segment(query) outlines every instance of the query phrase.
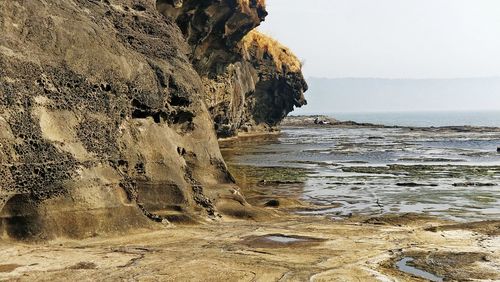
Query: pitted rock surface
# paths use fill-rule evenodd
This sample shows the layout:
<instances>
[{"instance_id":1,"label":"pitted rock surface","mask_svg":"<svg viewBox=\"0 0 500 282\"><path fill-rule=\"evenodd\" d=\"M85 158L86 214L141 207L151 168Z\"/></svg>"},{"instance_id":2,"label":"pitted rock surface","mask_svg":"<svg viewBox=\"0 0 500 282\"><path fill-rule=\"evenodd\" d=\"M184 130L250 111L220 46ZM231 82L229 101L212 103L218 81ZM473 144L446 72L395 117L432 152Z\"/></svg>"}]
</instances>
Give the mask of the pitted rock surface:
<instances>
[{"instance_id":1,"label":"pitted rock surface","mask_svg":"<svg viewBox=\"0 0 500 282\"><path fill-rule=\"evenodd\" d=\"M263 2L251 0L200 1L126 0L70 0L38 1L0 0L0 166L0 236L5 239L48 239L58 236L81 238L103 233L123 232L135 228L155 228L155 221L163 222L183 220L193 221L243 213L233 211L240 208L246 216L255 212L239 194L219 152L217 136L237 134L245 124L271 126L292 109L304 103L302 93L306 87L299 70L292 71L277 67L275 58L266 54L258 44L244 44L245 36L262 21L266 14ZM230 89L223 100L219 100L220 89Z\"/></svg>"}]
</instances>

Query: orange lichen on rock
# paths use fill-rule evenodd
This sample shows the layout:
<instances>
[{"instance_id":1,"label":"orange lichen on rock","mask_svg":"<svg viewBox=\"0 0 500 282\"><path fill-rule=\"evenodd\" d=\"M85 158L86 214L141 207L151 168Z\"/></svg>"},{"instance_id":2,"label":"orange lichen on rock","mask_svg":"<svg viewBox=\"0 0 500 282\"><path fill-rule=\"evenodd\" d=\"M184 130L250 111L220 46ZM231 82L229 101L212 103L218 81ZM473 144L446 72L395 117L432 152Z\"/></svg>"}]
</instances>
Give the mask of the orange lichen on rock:
<instances>
[{"instance_id":1,"label":"orange lichen on rock","mask_svg":"<svg viewBox=\"0 0 500 282\"><path fill-rule=\"evenodd\" d=\"M266 54L272 58L278 70L285 72L300 72L302 67L300 60L297 57L291 50L272 38L256 30L253 30L244 37L242 41L242 45L245 56L253 56L262 57ZM251 52L254 47L257 51Z\"/></svg>"}]
</instances>

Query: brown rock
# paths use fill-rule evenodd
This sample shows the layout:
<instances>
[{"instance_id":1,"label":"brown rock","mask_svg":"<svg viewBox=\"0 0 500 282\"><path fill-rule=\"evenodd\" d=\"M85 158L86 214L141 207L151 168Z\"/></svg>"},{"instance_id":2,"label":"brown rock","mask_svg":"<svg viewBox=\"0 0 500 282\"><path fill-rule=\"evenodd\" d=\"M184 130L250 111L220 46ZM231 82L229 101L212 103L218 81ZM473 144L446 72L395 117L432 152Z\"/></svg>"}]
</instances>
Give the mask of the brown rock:
<instances>
[{"instance_id":1,"label":"brown rock","mask_svg":"<svg viewBox=\"0 0 500 282\"><path fill-rule=\"evenodd\" d=\"M242 0L210 1L143 1L121 0L107 1L69 1L57 0L46 2L2 1L0 9L0 179L0 233L5 238L28 239L45 239L61 236L77 238L155 226L153 222L177 221L185 217L189 221L205 217L219 218L218 206L231 206L230 215L239 214L235 209L240 206L243 212L251 211L250 207L230 198L231 194L225 185L235 186L221 156L213 126L216 108L226 111L222 117L239 124L228 129L238 131L246 121L239 112L258 112L262 121L271 125L295 105L302 104L292 99L306 88L299 70L276 65L276 58L264 59L258 45L250 44L244 50L240 42L245 35L262 21L266 14L263 2ZM267 91L279 87L290 91L273 93L284 108L274 109L280 114L257 108L266 103L243 101L226 109L220 104L237 102L234 98L212 103L210 113L203 100L218 99L206 86L221 83L223 88L231 88L230 81L218 80L220 75L242 84L240 93L230 92L231 98L254 93L264 101ZM260 123L259 119L249 119L248 124ZM298 79L285 79L294 76Z\"/></svg>"}]
</instances>

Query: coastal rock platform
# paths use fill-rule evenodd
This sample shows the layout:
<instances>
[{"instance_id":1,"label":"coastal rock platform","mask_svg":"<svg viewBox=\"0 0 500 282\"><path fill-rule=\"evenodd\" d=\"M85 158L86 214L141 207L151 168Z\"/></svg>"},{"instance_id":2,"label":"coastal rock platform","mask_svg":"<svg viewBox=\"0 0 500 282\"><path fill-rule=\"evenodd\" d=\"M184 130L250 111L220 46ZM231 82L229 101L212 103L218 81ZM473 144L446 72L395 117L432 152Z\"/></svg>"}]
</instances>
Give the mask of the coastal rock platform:
<instances>
[{"instance_id":1,"label":"coastal rock platform","mask_svg":"<svg viewBox=\"0 0 500 282\"><path fill-rule=\"evenodd\" d=\"M492 223L477 223L475 228L469 230L465 227L441 228L449 223L426 217L411 215L375 220L360 218L336 222L320 217L286 216L282 214L261 221L231 221L202 225L183 225L145 233L135 233L122 237L108 237L91 238L79 241L58 240L42 245L0 244L0 279L14 279L18 281L82 280L86 281L92 278L103 280L166 281L414 281L427 281L416 275L399 270L396 264L405 258L415 259L414 267L424 272L451 281L470 279L477 281L492 281L500 278L500 237L491 235L478 226Z\"/></svg>"}]
</instances>

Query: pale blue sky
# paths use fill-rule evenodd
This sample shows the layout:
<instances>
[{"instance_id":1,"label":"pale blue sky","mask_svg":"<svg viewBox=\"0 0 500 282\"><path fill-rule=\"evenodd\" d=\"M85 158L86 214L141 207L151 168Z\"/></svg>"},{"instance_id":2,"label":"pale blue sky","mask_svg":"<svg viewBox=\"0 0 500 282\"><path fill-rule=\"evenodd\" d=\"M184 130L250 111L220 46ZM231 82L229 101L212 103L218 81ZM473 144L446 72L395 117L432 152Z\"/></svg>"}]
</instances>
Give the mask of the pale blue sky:
<instances>
[{"instance_id":1,"label":"pale blue sky","mask_svg":"<svg viewBox=\"0 0 500 282\"><path fill-rule=\"evenodd\" d=\"M500 76L500 0L300 0L267 0L267 6L270 14L260 29L278 39L291 48L305 62L304 71L307 76L336 78L341 77L423 78L444 78Z\"/></svg>"}]
</instances>

